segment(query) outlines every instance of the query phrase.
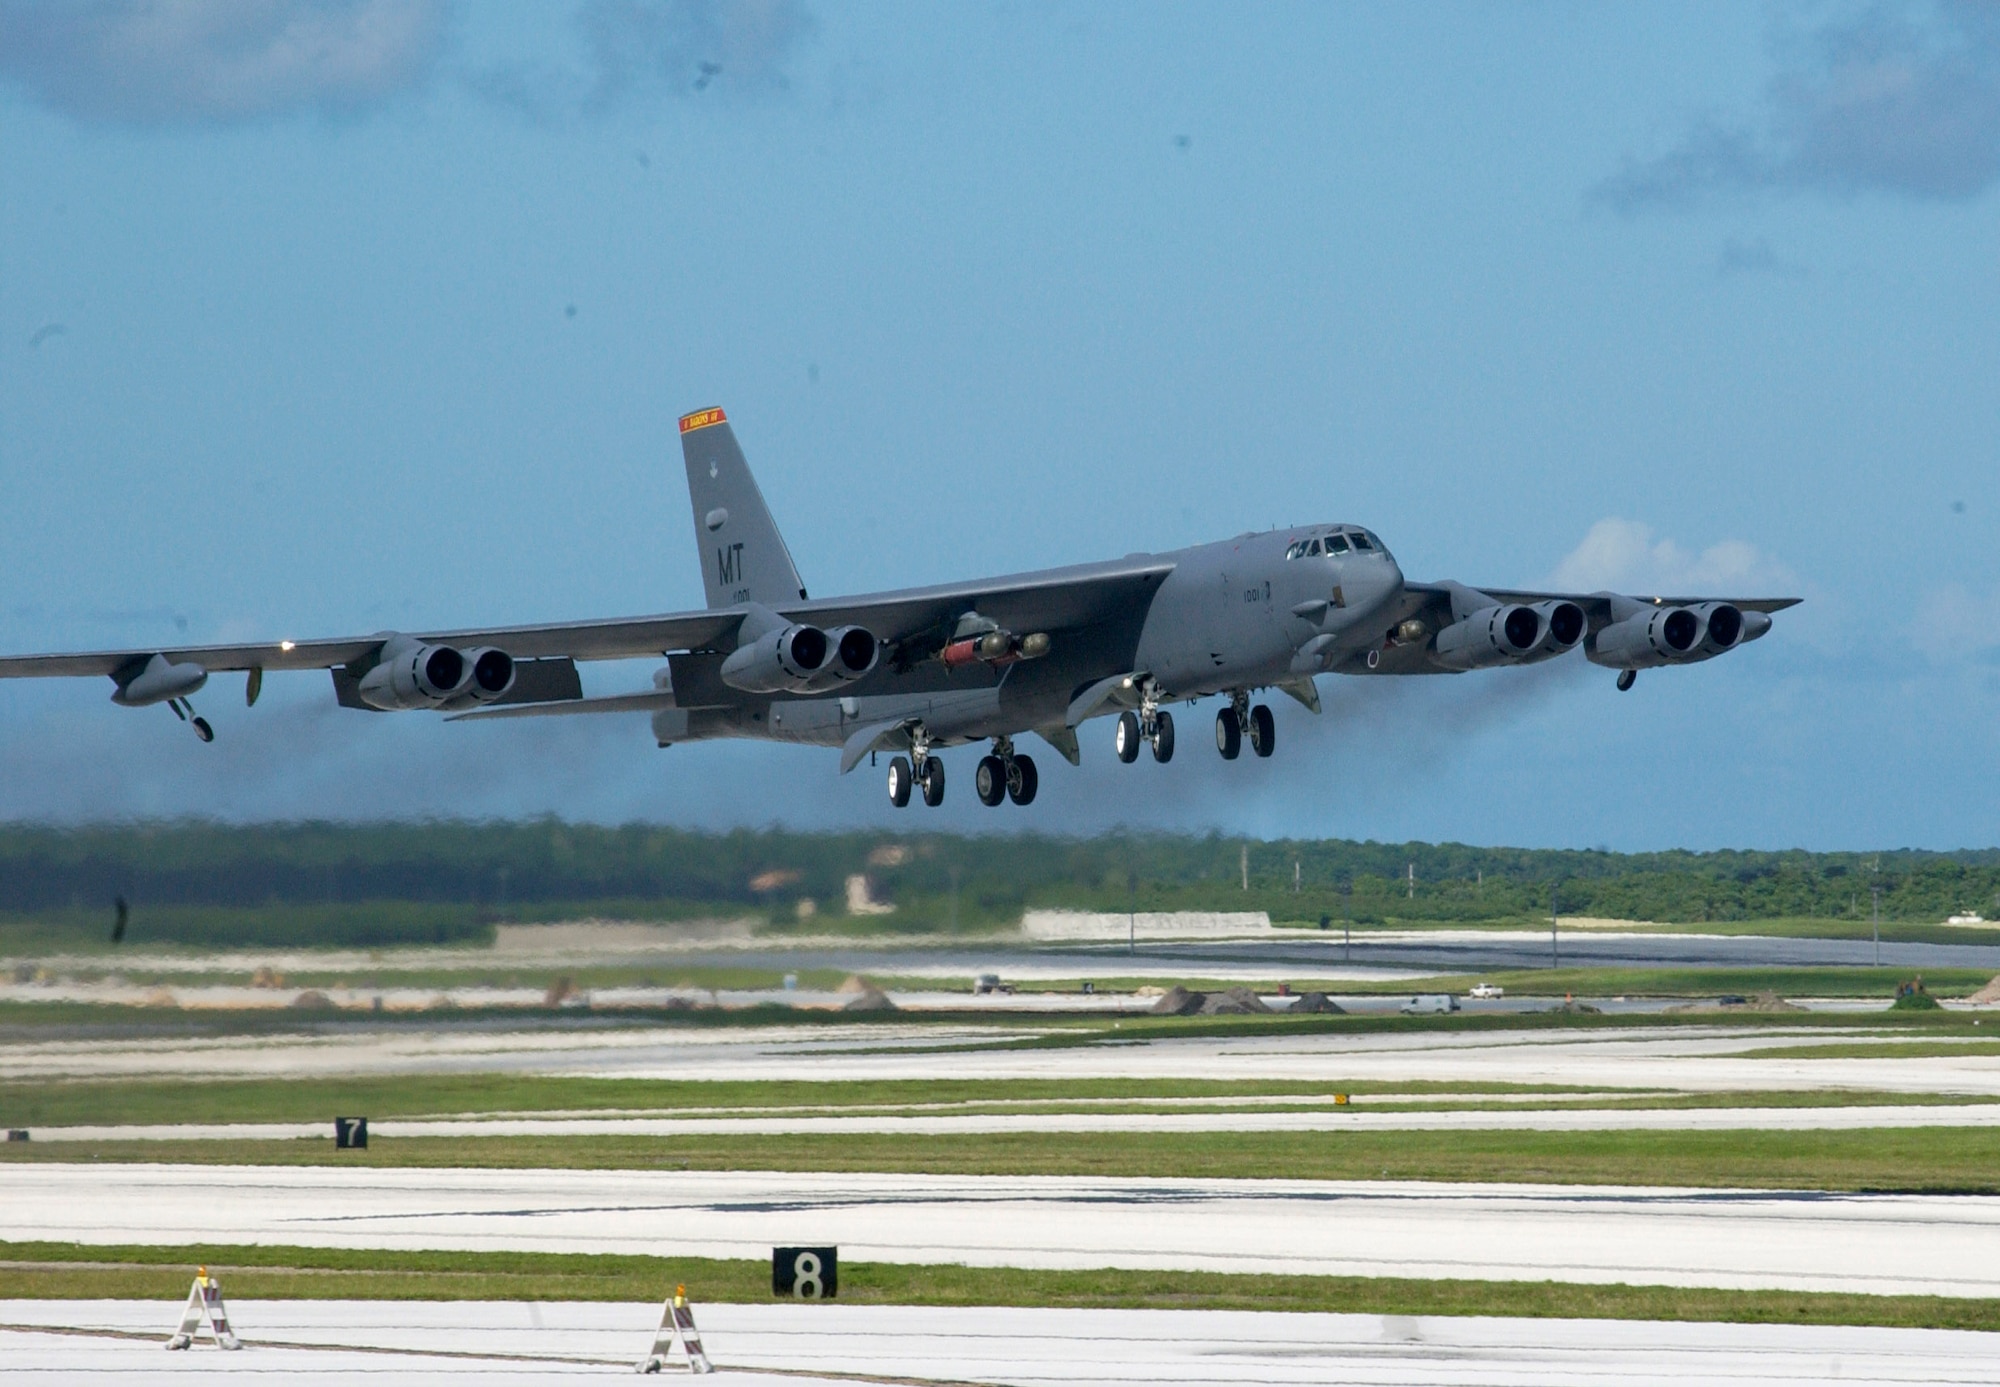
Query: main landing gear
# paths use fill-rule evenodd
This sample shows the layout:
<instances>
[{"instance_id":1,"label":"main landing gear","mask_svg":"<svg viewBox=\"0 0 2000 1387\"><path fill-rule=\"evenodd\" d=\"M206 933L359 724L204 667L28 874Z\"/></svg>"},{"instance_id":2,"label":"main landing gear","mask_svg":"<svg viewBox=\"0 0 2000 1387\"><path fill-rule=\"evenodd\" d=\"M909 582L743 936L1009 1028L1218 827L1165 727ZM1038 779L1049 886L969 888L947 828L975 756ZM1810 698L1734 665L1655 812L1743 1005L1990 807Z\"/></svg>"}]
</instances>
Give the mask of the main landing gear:
<instances>
[{"instance_id":1,"label":"main landing gear","mask_svg":"<svg viewBox=\"0 0 2000 1387\"><path fill-rule=\"evenodd\" d=\"M925 804L932 808L942 804L945 792L945 771L942 761L931 753L929 733L920 725L911 731L911 757L899 755L892 758L888 771L887 784L891 804L898 808L906 807L910 801L913 789L920 791Z\"/></svg>"},{"instance_id":2,"label":"main landing gear","mask_svg":"<svg viewBox=\"0 0 2000 1387\"><path fill-rule=\"evenodd\" d=\"M1150 743L1154 760L1163 764L1172 760L1175 744L1174 724L1171 713L1159 707L1159 691L1153 681L1149 680L1142 686L1140 710L1122 712L1117 721L1115 735L1115 750L1120 761L1129 764L1136 761L1142 743Z\"/></svg>"},{"instance_id":3,"label":"main landing gear","mask_svg":"<svg viewBox=\"0 0 2000 1387\"><path fill-rule=\"evenodd\" d=\"M1253 751L1260 757L1269 757L1275 749L1275 722L1268 706L1261 704L1251 707L1247 692L1237 691L1231 695L1231 702L1218 713L1216 723L1216 747L1224 760L1238 759L1246 731Z\"/></svg>"},{"instance_id":4,"label":"main landing gear","mask_svg":"<svg viewBox=\"0 0 2000 1387\"><path fill-rule=\"evenodd\" d=\"M1619 672L1616 681L1616 689L1621 692L1628 691L1635 685L1637 670L1627 669Z\"/></svg>"},{"instance_id":5,"label":"main landing gear","mask_svg":"<svg viewBox=\"0 0 2000 1387\"><path fill-rule=\"evenodd\" d=\"M184 698L168 699L168 705L180 720L190 722L192 729L199 740L205 744L213 742L215 734L213 729L206 719L194 714L190 703Z\"/></svg>"},{"instance_id":6,"label":"main landing gear","mask_svg":"<svg viewBox=\"0 0 2000 1387\"><path fill-rule=\"evenodd\" d=\"M996 808L1005 798L1024 806L1032 802L1038 789L1038 775L1033 759L1025 754L1017 754L1009 737L995 737L992 753L981 759L975 773L975 791L981 803Z\"/></svg>"}]
</instances>

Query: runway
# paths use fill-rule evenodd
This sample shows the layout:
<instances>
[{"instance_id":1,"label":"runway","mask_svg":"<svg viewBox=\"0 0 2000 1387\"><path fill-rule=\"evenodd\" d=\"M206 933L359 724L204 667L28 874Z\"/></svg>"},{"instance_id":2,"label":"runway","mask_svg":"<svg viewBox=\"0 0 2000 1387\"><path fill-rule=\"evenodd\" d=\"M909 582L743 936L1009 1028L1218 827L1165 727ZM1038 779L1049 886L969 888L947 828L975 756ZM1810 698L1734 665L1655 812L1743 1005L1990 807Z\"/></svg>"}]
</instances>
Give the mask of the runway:
<instances>
[{"instance_id":1,"label":"runway","mask_svg":"<svg viewBox=\"0 0 2000 1387\"><path fill-rule=\"evenodd\" d=\"M1813 1384L2000 1383L2000 1336L1962 1331L1681 1323L1199 1311L1065 1310L696 1304L697 1317L718 1382L947 1384L1191 1384L1195 1387L1325 1384L1329 1387L1543 1387L1684 1387L1684 1383ZM159 1346L180 1307L164 1302L0 1301L0 1350L10 1373L51 1387L178 1378L278 1377L321 1384L387 1380L421 1386L497 1378L527 1386L629 1373L649 1346L658 1304L302 1301L242 1302L231 1307L247 1348L236 1354L203 1347L170 1356Z\"/></svg>"},{"instance_id":2,"label":"runway","mask_svg":"<svg viewBox=\"0 0 2000 1387\"><path fill-rule=\"evenodd\" d=\"M1682 1107L1368 1111L1365 1097L1346 1106L1307 1110L990 1112L944 1115L657 1117L642 1116L469 1118L460 1120L380 1119L370 1122L375 1138L624 1137L905 1135L924 1136L1042 1133L1231 1133L1417 1131L1616 1131L1841 1130L2000 1126L2000 1103L1953 1103L1780 1107ZM326 1138L328 1122L77 1126L32 1129L36 1142L274 1140Z\"/></svg>"},{"instance_id":3,"label":"runway","mask_svg":"<svg viewBox=\"0 0 2000 1387\"><path fill-rule=\"evenodd\" d=\"M2000 1383L2000 1345L1990 1333L1908 1329L1200 1311L1067 1310L864 1307L828 1304L696 1305L717 1382L826 1383L1160 1384L1230 1387L1288 1384L1371 1387L1596 1387L1609 1380L1635 1387L1682 1387L1686 1382L1815 1384ZM268 1376L326 1384L386 1380L423 1386L496 1378L525 1385L629 1374L648 1346L658 1304L308 1301L242 1302L231 1308L247 1349L225 1354L205 1346L169 1356L159 1346L180 1307L164 1302L77 1301L0 1301L0 1350L11 1373L48 1385Z\"/></svg>"},{"instance_id":4,"label":"runway","mask_svg":"<svg viewBox=\"0 0 2000 1387\"><path fill-rule=\"evenodd\" d=\"M768 1259L772 1246L838 1244L848 1260L1079 1269L1110 1267L1335 1275L1532 1280L2000 1297L2000 1197L1379 1182L981 1177L860 1174L44 1164L0 1167L0 1222L13 1240L213 1247L235 1243L353 1248L519 1250Z\"/></svg>"},{"instance_id":5,"label":"runway","mask_svg":"<svg viewBox=\"0 0 2000 1387\"><path fill-rule=\"evenodd\" d=\"M1449 1029L1176 1037L1155 1032L1141 1043L1090 1043L1064 1047L1009 1048L1006 1043L1045 1033L1031 1024L1006 1029L883 1022L837 1028L794 1024L716 1028L613 1024L585 1019L577 1023L348 1025L299 1033L234 1036L141 1035L115 1039L33 1039L0 1045L0 1079L166 1076L310 1078L413 1073L520 1073L673 1080L1108 1079L1294 1081L1319 1085L1442 1083L1549 1085L1633 1092L1858 1091L2000 1098L2000 1044L1965 1042L1962 1053L1898 1056L1893 1048L1908 1032L1845 1029L1835 1036L1789 1026L1744 1024L1501 1031ZM1883 1044L1883 1055L1812 1057L1770 1053L1830 1042Z\"/></svg>"}]
</instances>

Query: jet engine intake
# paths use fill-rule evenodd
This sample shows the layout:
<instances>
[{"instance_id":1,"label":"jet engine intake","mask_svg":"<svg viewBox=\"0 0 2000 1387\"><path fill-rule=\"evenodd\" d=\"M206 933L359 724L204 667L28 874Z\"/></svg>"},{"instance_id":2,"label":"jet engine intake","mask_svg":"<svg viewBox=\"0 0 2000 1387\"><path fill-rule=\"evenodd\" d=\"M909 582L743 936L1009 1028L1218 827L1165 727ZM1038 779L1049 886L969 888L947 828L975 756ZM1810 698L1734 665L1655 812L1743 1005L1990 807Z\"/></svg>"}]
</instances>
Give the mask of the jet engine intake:
<instances>
[{"instance_id":1,"label":"jet engine intake","mask_svg":"<svg viewBox=\"0 0 2000 1387\"><path fill-rule=\"evenodd\" d=\"M867 629L857 626L844 626L826 632L829 654L816 685L859 681L873 671L879 658L880 648L877 638Z\"/></svg>"},{"instance_id":2,"label":"jet engine intake","mask_svg":"<svg viewBox=\"0 0 2000 1387\"><path fill-rule=\"evenodd\" d=\"M834 652L828 633L810 625L794 624L772 630L747 645L740 646L724 660L719 672L721 680L732 688L751 693L805 692L823 672Z\"/></svg>"},{"instance_id":3,"label":"jet engine intake","mask_svg":"<svg viewBox=\"0 0 2000 1387\"><path fill-rule=\"evenodd\" d=\"M1745 628L1744 613L1732 604L1720 602L1709 602L1691 608L1703 622L1703 634L1698 647L1708 657L1726 652L1740 643L1743 638Z\"/></svg>"},{"instance_id":4,"label":"jet engine intake","mask_svg":"<svg viewBox=\"0 0 2000 1387\"><path fill-rule=\"evenodd\" d=\"M1515 604L1485 607L1439 630L1433 645L1438 663L1448 670L1463 671L1536 658L1546 638L1549 623L1538 608Z\"/></svg>"},{"instance_id":5,"label":"jet engine intake","mask_svg":"<svg viewBox=\"0 0 2000 1387\"><path fill-rule=\"evenodd\" d=\"M496 648L482 647L464 653L471 677L464 690L464 698L473 703L484 704L498 701L512 688L515 680L515 662L509 654Z\"/></svg>"},{"instance_id":6,"label":"jet engine intake","mask_svg":"<svg viewBox=\"0 0 2000 1387\"><path fill-rule=\"evenodd\" d=\"M1626 671L1702 661L1726 652L1770 629L1769 617L1761 613L1745 613L1730 603L1708 602L1694 605L1649 608L1599 630L1587 643L1586 655L1593 663Z\"/></svg>"},{"instance_id":7,"label":"jet engine intake","mask_svg":"<svg viewBox=\"0 0 2000 1387\"><path fill-rule=\"evenodd\" d=\"M405 637L392 637L384 644L379 661L360 678L357 691L364 702L377 709L394 711L436 708L467 693L475 684L473 662L462 652L451 646L422 644ZM505 664L505 683L512 685L512 662L504 653L493 651L474 653L498 655Z\"/></svg>"},{"instance_id":8,"label":"jet engine intake","mask_svg":"<svg viewBox=\"0 0 2000 1387\"><path fill-rule=\"evenodd\" d=\"M1574 648L1587 632L1587 621L1583 608L1572 602L1557 600L1535 604L1533 609L1542 620L1543 636L1536 649L1534 658L1544 658L1565 653Z\"/></svg>"}]
</instances>

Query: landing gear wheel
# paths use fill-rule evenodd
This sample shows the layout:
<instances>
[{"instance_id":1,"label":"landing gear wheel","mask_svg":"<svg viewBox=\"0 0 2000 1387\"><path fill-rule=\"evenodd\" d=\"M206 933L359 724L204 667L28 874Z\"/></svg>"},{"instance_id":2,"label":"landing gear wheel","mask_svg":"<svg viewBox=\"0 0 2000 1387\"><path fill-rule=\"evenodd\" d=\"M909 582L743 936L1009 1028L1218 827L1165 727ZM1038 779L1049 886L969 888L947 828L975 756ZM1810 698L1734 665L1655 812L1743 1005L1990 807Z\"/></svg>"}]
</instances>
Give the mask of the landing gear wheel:
<instances>
[{"instance_id":1,"label":"landing gear wheel","mask_svg":"<svg viewBox=\"0 0 2000 1387\"><path fill-rule=\"evenodd\" d=\"M1120 715L1116 726L1115 746L1117 757L1123 763L1129 764L1137 760L1142 739L1138 716L1134 712L1126 711Z\"/></svg>"},{"instance_id":2,"label":"landing gear wheel","mask_svg":"<svg viewBox=\"0 0 2000 1387\"><path fill-rule=\"evenodd\" d=\"M1249 737L1253 751L1260 757L1267 758L1272 755L1275 745L1275 723L1268 706L1259 704L1252 708L1250 716Z\"/></svg>"},{"instance_id":3,"label":"landing gear wheel","mask_svg":"<svg viewBox=\"0 0 2000 1387\"><path fill-rule=\"evenodd\" d=\"M906 807L910 802L913 785L913 776L910 763L906 757L900 755L893 757L889 765L887 781L890 800L893 806L899 808Z\"/></svg>"},{"instance_id":4,"label":"landing gear wheel","mask_svg":"<svg viewBox=\"0 0 2000 1387\"><path fill-rule=\"evenodd\" d=\"M192 719L192 727L199 740L204 743L213 742L215 734L210 724L203 717L197 716Z\"/></svg>"},{"instance_id":5,"label":"landing gear wheel","mask_svg":"<svg viewBox=\"0 0 2000 1387\"><path fill-rule=\"evenodd\" d=\"M1034 761L1029 756L1021 755L1016 757L1009 763L1006 786L1008 795L1016 805L1026 806L1034 800L1038 787L1038 775Z\"/></svg>"},{"instance_id":6,"label":"landing gear wheel","mask_svg":"<svg viewBox=\"0 0 2000 1387\"><path fill-rule=\"evenodd\" d=\"M1617 677L1616 688L1621 692L1629 691L1634 685L1636 681L1636 670L1628 669L1620 672Z\"/></svg>"},{"instance_id":7,"label":"landing gear wheel","mask_svg":"<svg viewBox=\"0 0 2000 1387\"><path fill-rule=\"evenodd\" d=\"M921 776L921 784L922 794L925 804L930 807L937 807L943 802L945 790L945 771L942 761L934 755L926 758L924 769Z\"/></svg>"},{"instance_id":8,"label":"landing gear wheel","mask_svg":"<svg viewBox=\"0 0 2000 1387\"><path fill-rule=\"evenodd\" d=\"M1238 759L1241 749L1243 728L1233 705L1219 711L1216 720L1216 743L1218 752L1226 760Z\"/></svg>"},{"instance_id":9,"label":"landing gear wheel","mask_svg":"<svg viewBox=\"0 0 2000 1387\"><path fill-rule=\"evenodd\" d=\"M1168 711L1162 710L1156 714L1154 735L1152 739L1152 747L1154 758L1158 763L1164 764L1172 759L1175 743L1175 736L1172 716Z\"/></svg>"},{"instance_id":10,"label":"landing gear wheel","mask_svg":"<svg viewBox=\"0 0 2000 1387\"><path fill-rule=\"evenodd\" d=\"M989 807L998 806L1006 797L1009 789L1006 763L998 755L988 755L979 761L975 775L975 792L981 803Z\"/></svg>"}]
</instances>

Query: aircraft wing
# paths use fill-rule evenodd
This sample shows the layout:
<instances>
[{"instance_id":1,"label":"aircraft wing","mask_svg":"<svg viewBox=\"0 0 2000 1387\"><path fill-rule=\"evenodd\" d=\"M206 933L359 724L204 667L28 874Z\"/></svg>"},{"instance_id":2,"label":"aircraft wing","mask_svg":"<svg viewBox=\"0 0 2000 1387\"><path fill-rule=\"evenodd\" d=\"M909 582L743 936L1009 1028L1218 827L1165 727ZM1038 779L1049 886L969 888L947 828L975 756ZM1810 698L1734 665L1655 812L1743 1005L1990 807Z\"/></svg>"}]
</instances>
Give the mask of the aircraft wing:
<instances>
[{"instance_id":1,"label":"aircraft wing","mask_svg":"<svg viewBox=\"0 0 2000 1387\"><path fill-rule=\"evenodd\" d=\"M741 611L714 611L588 622L408 633L424 643L462 647L495 646L522 660L564 656L581 661L656 656L670 650L700 648L723 638L741 619ZM384 633L361 637L205 646L172 647L0 657L0 678L107 676L158 653L172 664L195 664L210 672L261 669L268 671L328 669L367 659L382 645Z\"/></svg>"},{"instance_id":2,"label":"aircraft wing","mask_svg":"<svg viewBox=\"0 0 2000 1387\"><path fill-rule=\"evenodd\" d=\"M777 608L788 618L827 627L849 624L863 625L888 646L941 645L957 617L971 610L1015 632L1060 631L1094 625L1118 616L1142 611L1174 565L1151 555L1134 555L1126 560L1069 567L967 583L936 586L854 598L809 602Z\"/></svg>"},{"instance_id":3,"label":"aircraft wing","mask_svg":"<svg viewBox=\"0 0 2000 1387\"><path fill-rule=\"evenodd\" d=\"M1547 601L1569 601L1581 606L1594 623L1609 619L1612 593L1602 591L1588 594L1506 589L1473 585L1477 591L1504 604L1531 604ZM1617 594L1644 605L1678 606L1712 602L1726 602L1744 611L1774 613L1798 605L1803 599L1791 597L1775 598L1750 598ZM1426 594L1449 605L1450 584L1405 583L1406 591L1415 594Z\"/></svg>"},{"instance_id":4,"label":"aircraft wing","mask_svg":"<svg viewBox=\"0 0 2000 1387\"><path fill-rule=\"evenodd\" d=\"M825 626L864 625L890 648L942 644L957 617L973 609L1006 628L1022 631L1057 631L1093 624L1142 607L1173 566L1146 554L1123 561L859 597L785 604L777 609L786 619ZM597 621L402 633L422 643L461 648L497 647L520 661L556 659L579 661L653 657L676 651L731 648L745 609L736 608ZM114 650L0 657L0 678L116 676L159 654L171 665L195 665L208 672L333 669L374 659L388 633L332 639Z\"/></svg>"},{"instance_id":5,"label":"aircraft wing","mask_svg":"<svg viewBox=\"0 0 2000 1387\"><path fill-rule=\"evenodd\" d=\"M1349 673L1416 674L1440 672L1441 667L1428 651L1427 643L1405 644L1393 640L1394 628L1413 618L1437 632L1455 620L1454 598L1482 598L1502 604L1534 604L1557 601L1572 602L1584 611L1588 630L1595 633L1618 618L1613 603L1624 604L1623 612L1629 614L1635 607L1677 607L1724 601L1746 612L1773 613L1798 605L1802 599L1791 597L1769 598L1729 598L1614 594L1605 590L1588 594L1489 587L1474 588L1452 582L1422 583L1405 581L1402 600L1383 616L1383 624L1391 637L1380 649L1350 654L1338 668Z\"/></svg>"}]
</instances>

